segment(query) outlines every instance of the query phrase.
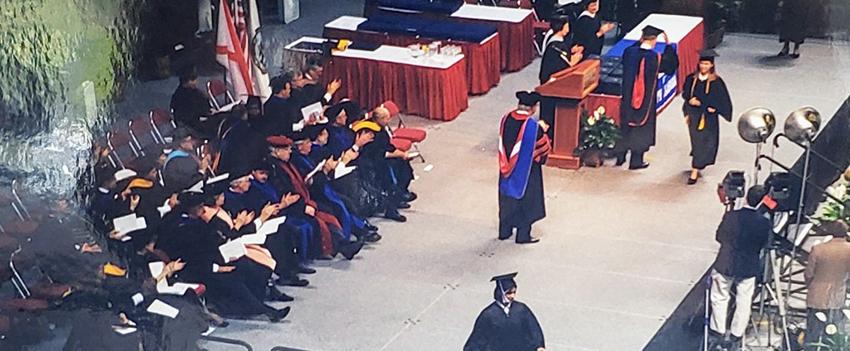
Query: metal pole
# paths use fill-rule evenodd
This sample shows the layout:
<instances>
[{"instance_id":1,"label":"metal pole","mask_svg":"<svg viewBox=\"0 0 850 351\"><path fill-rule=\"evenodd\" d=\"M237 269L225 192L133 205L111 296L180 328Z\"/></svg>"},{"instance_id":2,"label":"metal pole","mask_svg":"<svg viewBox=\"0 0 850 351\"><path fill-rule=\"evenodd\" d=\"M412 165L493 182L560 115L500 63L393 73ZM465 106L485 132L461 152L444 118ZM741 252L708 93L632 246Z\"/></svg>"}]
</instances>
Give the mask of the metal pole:
<instances>
[{"instance_id":1,"label":"metal pole","mask_svg":"<svg viewBox=\"0 0 850 351\"><path fill-rule=\"evenodd\" d=\"M801 185L795 223L795 241L797 240L797 236L801 235L800 231L800 227L803 217L802 211L803 213L805 202L805 193L807 186L807 179L808 175L811 151L811 146L807 144L804 160L804 166L801 181ZM790 296L792 288L792 284L793 266L796 256L797 245L792 245L792 249L789 264L788 288L786 292L785 301L785 308L787 309L790 302Z\"/></svg>"}]
</instances>

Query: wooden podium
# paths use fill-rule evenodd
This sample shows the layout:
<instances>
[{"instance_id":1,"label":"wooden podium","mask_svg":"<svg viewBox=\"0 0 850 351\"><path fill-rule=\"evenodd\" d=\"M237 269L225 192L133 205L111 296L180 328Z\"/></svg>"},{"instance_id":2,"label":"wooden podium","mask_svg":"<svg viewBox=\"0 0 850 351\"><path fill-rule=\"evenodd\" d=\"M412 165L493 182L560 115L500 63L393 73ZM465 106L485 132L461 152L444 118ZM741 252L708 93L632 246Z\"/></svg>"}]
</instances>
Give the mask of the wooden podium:
<instances>
[{"instance_id":1,"label":"wooden podium","mask_svg":"<svg viewBox=\"0 0 850 351\"><path fill-rule=\"evenodd\" d=\"M580 165L580 158L574 155L574 151L579 142L580 120L584 99L598 86L600 74L600 60L593 59L584 61L575 66L553 74L550 81L536 88L535 91L545 98L552 99L555 103L553 124L554 132L553 147L546 164L553 167L572 169L578 169Z\"/></svg>"}]
</instances>

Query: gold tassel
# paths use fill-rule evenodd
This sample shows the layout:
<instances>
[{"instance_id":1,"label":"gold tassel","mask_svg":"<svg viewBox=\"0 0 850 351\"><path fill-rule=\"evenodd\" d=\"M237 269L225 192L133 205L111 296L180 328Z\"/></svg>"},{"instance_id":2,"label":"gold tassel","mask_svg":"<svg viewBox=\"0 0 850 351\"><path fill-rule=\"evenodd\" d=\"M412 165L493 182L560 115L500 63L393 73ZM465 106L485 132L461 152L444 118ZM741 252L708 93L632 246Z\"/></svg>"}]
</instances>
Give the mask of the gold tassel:
<instances>
[{"instance_id":1,"label":"gold tassel","mask_svg":"<svg viewBox=\"0 0 850 351\"><path fill-rule=\"evenodd\" d=\"M698 130L702 131L705 127L705 115L703 114L700 119L698 126Z\"/></svg>"}]
</instances>

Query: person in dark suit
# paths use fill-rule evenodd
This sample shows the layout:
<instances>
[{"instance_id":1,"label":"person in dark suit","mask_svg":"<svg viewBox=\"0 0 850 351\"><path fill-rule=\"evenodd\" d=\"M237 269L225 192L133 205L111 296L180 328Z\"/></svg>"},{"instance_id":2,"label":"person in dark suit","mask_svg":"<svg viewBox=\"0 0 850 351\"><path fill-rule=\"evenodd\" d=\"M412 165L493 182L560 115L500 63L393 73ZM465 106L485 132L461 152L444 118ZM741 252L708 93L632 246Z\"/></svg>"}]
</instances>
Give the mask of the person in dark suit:
<instances>
[{"instance_id":1,"label":"person in dark suit","mask_svg":"<svg viewBox=\"0 0 850 351\"><path fill-rule=\"evenodd\" d=\"M831 240L813 247L808 258L808 264L804 275L808 290L806 300L807 310L807 330L805 340L807 344L818 342L823 336L827 324L833 324L843 331L844 315L841 309L845 306L845 302L847 287L846 281L850 276L850 244L847 240L848 225L841 221L835 221L822 224L818 231L825 235L834 236ZM826 317L824 321L817 317L819 313Z\"/></svg>"},{"instance_id":2,"label":"person in dark suit","mask_svg":"<svg viewBox=\"0 0 850 351\"><path fill-rule=\"evenodd\" d=\"M760 264L760 251L766 246L773 227L769 220L755 209L767 192L763 186L757 185L749 189L746 196L747 206L725 214L716 232L716 239L721 245L711 272L711 287L710 298L712 311L710 321L711 334L718 339L726 335L728 316L727 312L731 292L734 285L736 294L734 315L729 329L730 337L721 341L733 350L735 344L739 344L749 321L756 277L762 268Z\"/></svg>"},{"instance_id":3,"label":"person in dark suit","mask_svg":"<svg viewBox=\"0 0 850 351\"><path fill-rule=\"evenodd\" d=\"M178 126L185 126L197 131L205 130L201 118L211 115L211 110L208 97L197 87L198 79L198 75L194 67L186 69L180 73L180 84L173 94L170 103L174 118Z\"/></svg>"}]
</instances>

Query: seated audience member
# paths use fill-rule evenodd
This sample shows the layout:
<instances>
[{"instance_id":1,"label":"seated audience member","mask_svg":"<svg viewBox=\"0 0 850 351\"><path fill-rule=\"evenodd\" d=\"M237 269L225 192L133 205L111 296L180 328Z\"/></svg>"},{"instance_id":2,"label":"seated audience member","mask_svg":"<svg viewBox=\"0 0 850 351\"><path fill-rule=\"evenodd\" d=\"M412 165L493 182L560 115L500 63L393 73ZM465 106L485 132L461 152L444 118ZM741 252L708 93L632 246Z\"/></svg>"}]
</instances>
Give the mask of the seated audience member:
<instances>
[{"instance_id":1,"label":"seated audience member","mask_svg":"<svg viewBox=\"0 0 850 351\"><path fill-rule=\"evenodd\" d=\"M319 102L323 105L329 105L333 98L333 96L341 86L341 79L336 79L330 82L326 87L322 87L319 80L323 72L320 60L311 60L304 68L301 75L294 75L292 80L293 88L293 96L299 103L301 107L310 105Z\"/></svg>"},{"instance_id":2,"label":"seated audience member","mask_svg":"<svg viewBox=\"0 0 850 351\"><path fill-rule=\"evenodd\" d=\"M385 217L391 219L402 222L406 221L406 217L398 213L397 209L410 208L408 202L414 201L417 196L408 190L413 177L413 170L409 162L410 158L407 152L396 149L390 141L389 133L386 129L390 119L390 114L387 109L380 107L375 109L368 122L377 125L378 129L375 133L374 140L363 147L361 159L373 168L379 182L389 196Z\"/></svg>"},{"instance_id":3,"label":"seated audience member","mask_svg":"<svg viewBox=\"0 0 850 351\"><path fill-rule=\"evenodd\" d=\"M177 280L188 283L201 282L207 287L206 296L210 304L214 305L219 313L236 318L242 318L265 314L272 322L280 322L289 312L289 306L279 310L262 303L267 297L267 284L272 270L245 257L239 258L231 262L226 262L219 251L219 246L227 242L210 223L217 214L204 205L206 195L195 193L184 193L179 196L178 205L172 212L178 213L178 221L167 221L168 226L159 231L155 248L164 252L172 262L178 260L185 263L184 268L176 275Z\"/></svg>"},{"instance_id":4,"label":"seated audience member","mask_svg":"<svg viewBox=\"0 0 850 351\"><path fill-rule=\"evenodd\" d=\"M264 103L264 135L290 135L294 132L300 131L309 123L314 123L311 121L305 121L302 115L300 102L293 96L294 88L294 81L299 82L304 79L295 80L296 73L292 71L288 71L282 75L272 79L270 84L272 92L272 96Z\"/></svg>"},{"instance_id":5,"label":"seated audience member","mask_svg":"<svg viewBox=\"0 0 850 351\"><path fill-rule=\"evenodd\" d=\"M840 332L844 330L845 318L843 310L846 306L847 281L850 276L850 244L847 240L848 225L841 220L823 223L819 229L821 234L834 236L831 240L814 246L809 255L806 270L804 275L808 290L806 298L807 315L806 332L805 340L807 345L824 341L826 325L834 324ZM820 347L811 346L805 350L816 350ZM819 318L819 314L823 319Z\"/></svg>"},{"instance_id":6,"label":"seated audience member","mask_svg":"<svg viewBox=\"0 0 850 351\"><path fill-rule=\"evenodd\" d=\"M219 131L219 160L217 167L219 173L234 169L242 164L253 164L263 157L265 153L265 133L259 112L262 107L258 97L253 96L248 99L247 107L239 105L233 107L232 116L221 124Z\"/></svg>"},{"instance_id":7,"label":"seated audience member","mask_svg":"<svg viewBox=\"0 0 850 351\"><path fill-rule=\"evenodd\" d=\"M306 133L297 133L293 138L296 150L291 157L291 162L298 170L305 177L318 167L319 163L325 161L320 171L316 172L309 182L311 196L318 204L320 209L324 209L333 214L340 222L345 239L350 239L353 234L358 238L371 242L381 239L379 235L366 229L366 221L350 211L344 201L329 184L339 175L336 174L338 164L344 166L358 156L355 151L348 151L337 160L331 155L324 159L317 159L311 158L313 146L311 138L317 138L325 129L317 125L310 129L310 135Z\"/></svg>"},{"instance_id":8,"label":"seated audience member","mask_svg":"<svg viewBox=\"0 0 850 351\"><path fill-rule=\"evenodd\" d=\"M209 164L209 157L201 159L195 154L195 150L197 141L193 131L185 128L178 128L175 132L173 137L176 148L170 152L167 156L163 166L162 175L165 188L168 192L175 193L185 189L203 179Z\"/></svg>"},{"instance_id":9,"label":"seated audience member","mask_svg":"<svg viewBox=\"0 0 850 351\"><path fill-rule=\"evenodd\" d=\"M172 96L170 106L172 110L175 121L179 127L187 127L197 131L203 131L202 117L207 117L211 114L211 110L208 97L197 86L198 80L198 76L194 67L190 67L181 72L180 77L180 84Z\"/></svg>"},{"instance_id":10,"label":"seated audience member","mask_svg":"<svg viewBox=\"0 0 850 351\"><path fill-rule=\"evenodd\" d=\"M359 252L363 245L362 241L351 242L343 238L340 232L341 226L336 217L319 209L317 203L312 199L304 178L290 161L293 152L292 148L293 140L284 136L272 136L267 139L270 145L271 161L274 166L268 179L278 194L290 193L299 195L300 199L292 207L299 210L295 212L305 215L318 228L321 235L321 257L326 258L332 258L336 252L341 253L346 258L350 260Z\"/></svg>"}]
</instances>

